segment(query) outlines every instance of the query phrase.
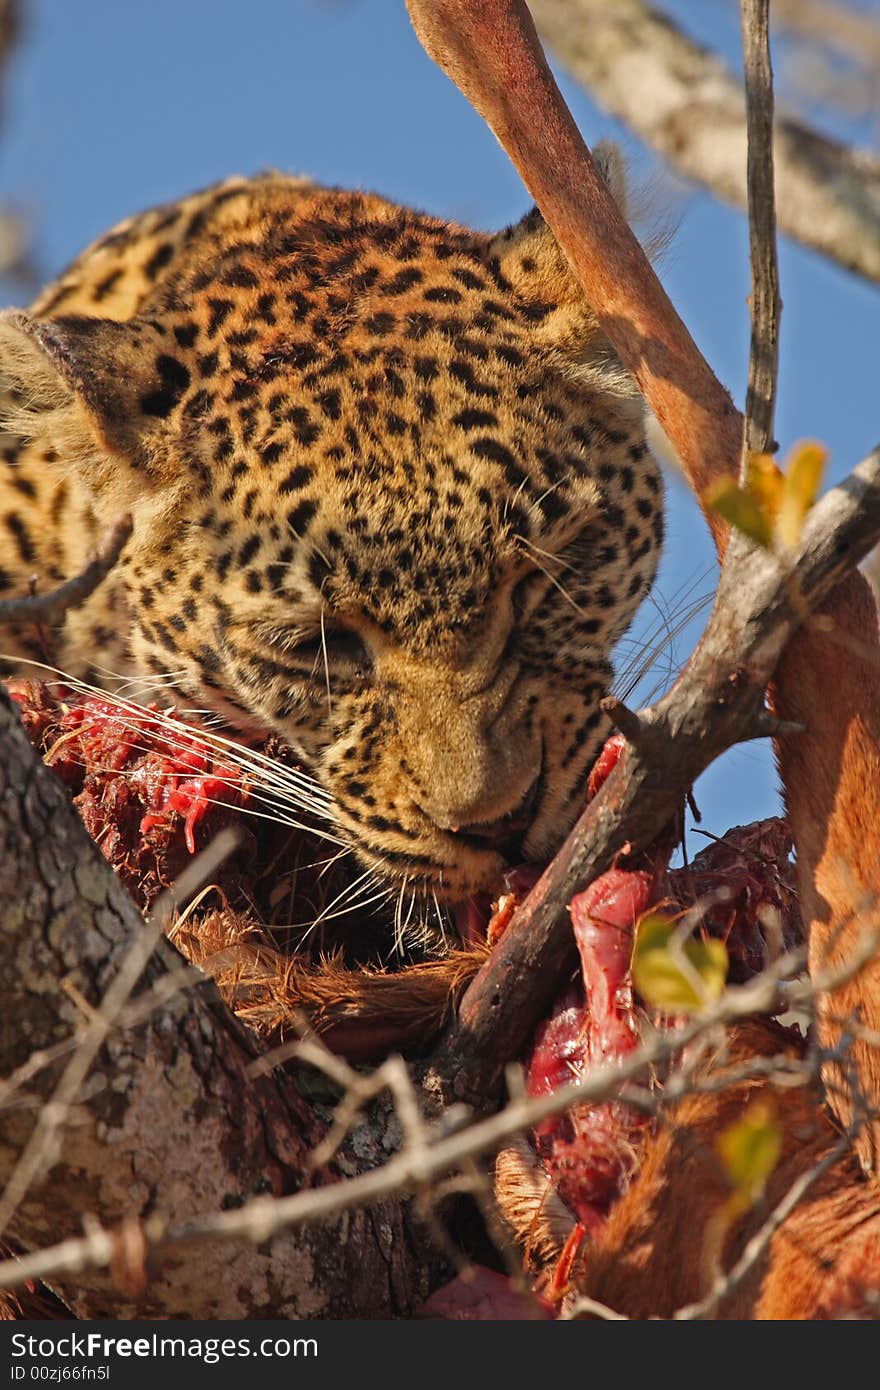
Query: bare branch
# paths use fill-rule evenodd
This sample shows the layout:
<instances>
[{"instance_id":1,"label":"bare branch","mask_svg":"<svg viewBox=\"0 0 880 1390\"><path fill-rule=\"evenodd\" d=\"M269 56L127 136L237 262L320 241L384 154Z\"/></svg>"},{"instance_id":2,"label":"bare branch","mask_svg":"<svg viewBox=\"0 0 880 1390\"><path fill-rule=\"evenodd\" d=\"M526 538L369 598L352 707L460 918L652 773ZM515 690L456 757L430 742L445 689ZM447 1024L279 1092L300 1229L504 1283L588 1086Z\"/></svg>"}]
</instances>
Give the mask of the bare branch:
<instances>
[{"instance_id":1,"label":"bare branch","mask_svg":"<svg viewBox=\"0 0 880 1390\"><path fill-rule=\"evenodd\" d=\"M638 715L627 707L615 694L601 698L600 706L615 726L633 746L638 746L643 734L642 726Z\"/></svg>"},{"instance_id":2,"label":"bare branch","mask_svg":"<svg viewBox=\"0 0 880 1390\"><path fill-rule=\"evenodd\" d=\"M533 0L532 9L542 34L568 70L591 90L597 100L657 150L679 173L710 188L717 196L739 207L746 207L746 129L742 90L720 59L687 37L659 11L640 0ZM853 151L796 120L781 119L776 128L776 165L779 227L786 234L869 279L880 282L880 161L865 152Z\"/></svg>"},{"instance_id":3,"label":"bare branch","mask_svg":"<svg viewBox=\"0 0 880 1390\"><path fill-rule=\"evenodd\" d=\"M33 594L0 601L0 623L22 622L52 626L60 623L66 613L86 601L115 566L132 532L132 517L125 513L115 521L102 538L96 556L79 574L45 594Z\"/></svg>"},{"instance_id":4,"label":"bare branch","mask_svg":"<svg viewBox=\"0 0 880 1390\"><path fill-rule=\"evenodd\" d=\"M769 0L741 0L748 148L747 182L752 282L751 304L752 330L744 429L744 468L750 454L771 452L774 440L774 419L778 364L779 319L781 310L776 242L773 140L773 81L770 55L768 22Z\"/></svg>"},{"instance_id":5,"label":"bare branch","mask_svg":"<svg viewBox=\"0 0 880 1390\"><path fill-rule=\"evenodd\" d=\"M714 1003L680 1027L658 1032L623 1061L595 1068L585 1080L536 1097L514 1096L500 1112L449 1134L442 1126L431 1131L418 1124L416 1142L409 1142L383 1166L326 1187L301 1191L279 1199L257 1198L238 1210L218 1211L176 1222L151 1219L144 1223L143 1236L149 1248L157 1250L218 1238L243 1239L260 1245L283 1229L317 1222L389 1196L414 1192L496 1149L508 1139L575 1105L594 1105L615 1096L630 1099L626 1083L684 1051L691 1044L736 1021L783 1007L787 1001L811 997L819 990L833 990L862 970L877 950L880 928L866 926L857 952L815 985L790 979L804 968L802 953L785 954L747 984L730 988ZM112 1259L113 1233L94 1229L80 1240L68 1240L21 1258L0 1263L0 1286L13 1288L30 1279L46 1279L64 1272L104 1267ZM729 1073L728 1084L779 1066L775 1057L766 1065ZM797 1194L790 1196L782 1216L794 1207ZM835 1147L830 1163L842 1156Z\"/></svg>"},{"instance_id":6,"label":"bare branch","mask_svg":"<svg viewBox=\"0 0 880 1390\"><path fill-rule=\"evenodd\" d=\"M653 706L638 713L640 736L583 814L549 868L516 913L505 934L464 995L458 1017L433 1061L438 1073L449 1078L453 1095L472 1101L494 1093L506 1060L519 1054L575 957L566 907L573 894L611 866L617 855L648 846L676 813L691 782L728 746L752 735L763 712L763 693L786 642L808 613L880 536L880 447L844 483L827 494L811 512L799 552L783 567L778 557L735 539L723 567L715 607L699 646L671 691Z\"/></svg>"}]
</instances>

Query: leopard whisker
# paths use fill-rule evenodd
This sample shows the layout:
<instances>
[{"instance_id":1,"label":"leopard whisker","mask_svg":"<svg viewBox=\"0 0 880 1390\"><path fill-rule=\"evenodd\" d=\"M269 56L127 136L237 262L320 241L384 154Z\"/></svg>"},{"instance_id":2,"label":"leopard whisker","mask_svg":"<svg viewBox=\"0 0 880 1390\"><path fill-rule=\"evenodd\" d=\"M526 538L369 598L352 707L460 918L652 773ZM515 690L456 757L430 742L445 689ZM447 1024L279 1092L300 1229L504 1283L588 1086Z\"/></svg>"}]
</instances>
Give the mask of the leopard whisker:
<instances>
[{"instance_id":1,"label":"leopard whisker","mask_svg":"<svg viewBox=\"0 0 880 1390\"><path fill-rule=\"evenodd\" d=\"M160 732L172 752L190 751L194 738L219 751L240 770L252 777L255 783L248 791L275 813L275 817L296 828L321 834L335 843L345 845L346 841L331 836L315 824L303 825L289 818L289 810L293 808L332 823L337 821L332 798L312 777L296 768L289 768L258 752L213 731L188 725L167 712L152 710L39 662L29 660L28 664L50 671L77 692L96 696L115 707L122 729L141 738L132 745L140 752L149 752L149 746L144 740L144 724L151 725ZM215 772L218 780L235 786L234 779ZM244 813L261 814L246 807Z\"/></svg>"},{"instance_id":2,"label":"leopard whisker","mask_svg":"<svg viewBox=\"0 0 880 1390\"><path fill-rule=\"evenodd\" d=\"M689 602L685 601L698 585L707 578L708 571L696 576L682 586L665 605L660 594L650 594L649 599L657 614L657 620L644 635L627 639L624 645L632 648L633 656L618 669L612 689L624 700L629 700L634 690L658 664L665 653L667 658L655 681L643 697L643 702L650 702L665 688L674 677L680 665L675 648L675 640L694 618L711 604L713 596L711 592L702 593Z\"/></svg>"},{"instance_id":3,"label":"leopard whisker","mask_svg":"<svg viewBox=\"0 0 880 1390\"><path fill-rule=\"evenodd\" d=\"M321 647L323 658L327 697L328 717L332 724L333 716L333 711L331 691L331 684L326 639L324 606L322 597L322 604L320 618L320 625Z\"/></svg>"},{"instance_id":4,"label":"leopard whisker","mask_svg":"<svg viewBox=\"0 0 880 1390\"><path fill-rule=\"evenodd\" d=\"M395 919L395 929L393 941L393 953L401 956L404 952L407 929L411 920L416 901L416 894L410 891L409 896L406 917L403 917L403 904L411 878L410 875L405 875L401 887Z\"/></svg>"},{"instance_id":5,"label":"leopard whisker","mask_svg":"<svg viewBox=\"0 0 880 1390\"><path fill-rule=\"evenodd\" d=\"M301 940L306 941L308 935L323 923L360 908L375 900L375 898L365 900L357 898L357 891L363 884L363 891L369 892L376 884L382 883L382 893L376 896L387 895L388 890L375 869L371 867L362 872L356 879L343 887L340 891L318 914L312 923L291 924L292 929L307 928L306 934Z\"/></svg>"},{"instance_id":6,"label":"leopard whisker","mask_svg":"<svg viewBox=\"0 0 880 1390\"><path fill-rule=\"evenodd\" d=\"M317 928L333 920L358 912L374 904L387 902L394 892L384 885L379 891L371 896L357 899L334 912L323 910L313 922L303 922L289 924L288 930L303 932L296 944L296 950L302 949ZM274 930L280 930L276 926Z\"/></svg>"}]
</instances>

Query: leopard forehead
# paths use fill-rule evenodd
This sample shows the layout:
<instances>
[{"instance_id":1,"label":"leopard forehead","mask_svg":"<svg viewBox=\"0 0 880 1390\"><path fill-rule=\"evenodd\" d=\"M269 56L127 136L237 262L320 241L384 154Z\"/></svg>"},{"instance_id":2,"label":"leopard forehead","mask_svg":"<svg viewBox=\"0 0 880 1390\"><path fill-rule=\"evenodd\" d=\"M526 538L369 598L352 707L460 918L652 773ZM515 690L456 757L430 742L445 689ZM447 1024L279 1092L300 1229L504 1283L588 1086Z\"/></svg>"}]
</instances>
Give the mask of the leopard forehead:
<instances>
[{"instance_id":1,"label":"leopard forehead","mask_svg":"<svg viewBox=\"0 0 880 1390\"><path fill-rule=\"evenodd\" d=\"M184 471L177 492L192 530L189 548L225 584L237 578L258 613L277 595L288 605L323 603L431 643L464 624L505 576L517 573L527 546L546 556L557 552L603 503L603 486L643 459L640 411L632 401L598 392L556 346L566 327L558 322L546 344L541 329L570 312L567 302L553 302L545 270L524 254L502 267L495 240L363 194L323 193L292 208L278 207L216 239L203 263L183 266L141 314L159 337L151 346L156 373L138 403ZM167 511L167 524L181 556L180 515ZM141 559L161 543L162 526L152 529Z\"/></svg>"}]
</instances>

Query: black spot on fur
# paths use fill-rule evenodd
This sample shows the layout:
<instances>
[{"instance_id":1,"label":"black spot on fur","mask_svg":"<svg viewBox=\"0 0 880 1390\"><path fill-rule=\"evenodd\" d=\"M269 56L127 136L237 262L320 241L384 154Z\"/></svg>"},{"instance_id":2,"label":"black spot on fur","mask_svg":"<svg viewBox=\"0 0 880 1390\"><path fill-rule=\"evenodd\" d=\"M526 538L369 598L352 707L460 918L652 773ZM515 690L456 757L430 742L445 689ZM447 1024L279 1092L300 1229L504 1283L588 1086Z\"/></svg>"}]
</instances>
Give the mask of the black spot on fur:
<instances>
[{"instance_id":1,"label":"black spot on fur","mask_svg":"<svg viewBox=\"0 0 880 1390\"><path fill-rule=\"evenodd\" d=\"M296 534L301 534L302 530L313 518L318 510L318 503L310 499L304 499L287 513L287 524Z\"/></svg>"},{"instance_id":2,"label":"black spot on fur","mask_svg":"<svg viewBox=\"0 0 880 1390\"><path fill-rule=\"evenodd\" d=\"M448 303L460 303L462 298L461 292L450 286L434 286L425 291L424 298L427 302Z\"/></svg>"},{"instance_id":3,"label":"black spot on fur","mask_svg":"<svg viewBox=\"0 0 880 1390\"><path fill-rule=\"evenodd\" d=\"M312 445L320 434L320 427L313 422L307 410L302 407L293 407L288 413L287 419L293 424L298 443L308 446Z\"/></svg>"},{"instance_id":4,"label":"black spot on fur","mask_svg":"<svg viewBox=\"0 0 880 1390\"><path fill-rule=\"evenodd\" d=\"M233 302L227 299L217 298L208 298L208 304L211 311L207 332L210 337L214 336L225 321L234 306Z\"/></svg>"},{"instance_id":5,"label":"black spot on fur","mask_svg":"<svg viewBox=\"0 0 880 1390\"><path fill-rule=\"evenodd\" d=\"M480 380L476 375L468 362L456 359L451 362L449 370L451 376L460 382L471 394L482 397L494 399L498 397L499 391L494 385Z\"/></svg>"},{"instance_id":6,"label":"black spot on fur","mask_svg":"<svg viewBox=\"0 0 880 1390\"><path fill-rule=\"evenodd\" d=\"M519 486L527 479L527 474L513 454L507 447L491 437L485 436L473 441L470 446L471 451L476 457L496 463L503 469L505 478L514 488Z\"/></svg>"},{"instance_id":7,"label":"black spot on fur","mask_svg":"<svg viewBox=\"0 0 880 1390\"><path fill-rule=\"evenodd\" d=\"M156 368L161 384L158 389L141 398L140 405L142 412L150 417L166 418L190 384L190 373L186 366L176 358L166 354L160 354L156 361Z\"/></svg>"},{"instance_id":8,"label":"black spot on fur","mask_svg":"<svg viewBox=\"0 0 880 1390\"><path fill-rule=\"evenodd\" d=\"M380 311L367 318L364 325L368 332L376 336L386 336L395 327L395 316L386 311Z\"/></svg>"},{"instance_id":9,"label":"black spot on fur","mask_svg":"<svg viewBox=\"0 0 880 1390\"><path fill-rule=\"evenodd\" d=\"M390 280L382 286L382 293L393 296L402 294L420 282L423 278L423 272L414 266L400 271Z\"/></svg>"},{"instance_id":10,"label":"black spot on fur","mask_svg":"<svg viewBox=\"0 0 880 1390\"><path fill-rule=\"evenodd\" d=\"M165 242L159 244L153 253L143 266L143 271L150 280L155 280L159 274L170 262L174 253L173 243Z\"/></svg>"},{"instance_id":11,"label":"black spot on fur","mask_svg":"<svg viewBox=\"0 0 880 1390\"><path fill-rule=\"evenodd\" d=\"M92 296L92 301L98 303L107 297L112 291L124 274L123 268L116 268L110 272L101 280L96 284ZM54 307L51 303L49 308Z\"/></svg>"},{"instance_id":12,"label":"black spot on fur","mask_svg":"<svg viewBox=\"0 0 880 1390\"><path fill-rule=\"evenodd\" d=\"M300 490L312 480L313 470L309 465L301 464L293 468L279 484L279 494L287 494Z\"/></svg>"},{"instance_id":13,"label":"black spot on fur","mask_svg":"<svg viewBox=\"0 0 880 1390\"><path fill-rule=\"evenodd\" d=\"M189 321L174 327L174 335L178 344L183 348L188 348L192 347L198 334L198 326L194 321Z\"/></svg>"},{"instance_id":14,"label":"black spot on fur","mask_svg":"<svg viewBox=\"0 0 880 1390\"><path fill-rule=\"evenodd\" d=\"M229 287L246 288L254 288L259 284L259 280L254 271L243 265L239 264L232 267L223 274L220 282Z\"/></svg>"},{"instance_id":15,"label":"black spot on fur","mask_svg":"<svg viewBox=\"0 0 880 1390\"><path fill-rule=\"evenodd\" d=\"M276 441L264 446L261 450L261 455L263 462L270 466L276 462L282 456L285 451L285 447L283 443Z\"/></svg>"},{"instance_id":16,"label":"black spot on fur","mask_svg":"<svg viewBox=\"0 0 880 1390\"><path fill-rule=\"evenodd\" d=\"M36 551L30 534L20 515L13 511L6 514L4 518L4 523L14 540L20 559L26 564L33 564L36 557Z\"/></svg>"}]
</instances>

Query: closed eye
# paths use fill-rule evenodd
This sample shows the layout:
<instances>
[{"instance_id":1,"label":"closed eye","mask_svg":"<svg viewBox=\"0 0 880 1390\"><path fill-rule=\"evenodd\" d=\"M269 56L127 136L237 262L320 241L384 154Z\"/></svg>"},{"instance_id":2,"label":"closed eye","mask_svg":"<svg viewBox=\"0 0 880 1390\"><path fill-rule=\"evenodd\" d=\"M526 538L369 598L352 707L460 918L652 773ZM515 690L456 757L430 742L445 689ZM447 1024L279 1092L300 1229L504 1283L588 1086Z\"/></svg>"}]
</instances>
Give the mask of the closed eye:
<instances>
[{"instance_id":1,"label":"closed eye","mask_svg":"<svg viewBox=\"0 0 880 1390\"><path fill-rule=\"evenodd\" d=\"M535 609L546 591L549 581L548 577L544 572L532 571L517 582L511 591L511 603L515 621L527 616Z\"/></svg>"},{"instance_id":2,"label":"closed eye","mask_svg":"<svg viewBox=\"0 0 880 1390\"><path fill-rule=\"evenodd\" d=\"M369 651L359 636L349 629L325 625L324 630L290 644L288 648L289 658L302 661L304 665L322 668L325 660L329 666L340 666L353 667L365 674L371 667L372 661Z\"/></svg>"}]
</instances>

